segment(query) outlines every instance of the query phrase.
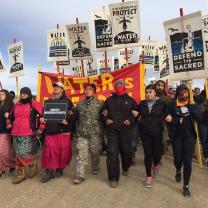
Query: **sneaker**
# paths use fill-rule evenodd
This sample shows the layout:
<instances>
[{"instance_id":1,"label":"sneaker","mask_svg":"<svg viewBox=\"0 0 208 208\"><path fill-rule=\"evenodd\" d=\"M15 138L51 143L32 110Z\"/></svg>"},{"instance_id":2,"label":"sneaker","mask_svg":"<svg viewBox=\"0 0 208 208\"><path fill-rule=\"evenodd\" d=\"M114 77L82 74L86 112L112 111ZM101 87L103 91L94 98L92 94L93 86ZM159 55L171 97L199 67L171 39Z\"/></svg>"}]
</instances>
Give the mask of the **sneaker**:
<instances>
[{"instance_id":1,"label":"sneaker","mask_svg":"<svg viewBox=\"0 0 208 208\"><path fill-rule=\"evenodd\" d=\"M151 187L153 184L153 178L151 177L147 177L145 181L145 188L151 188Z\"/></svg>"},{"instance_id":2,"label":"sneaker","mask_svg":"<svg viewBox=\"0 0 208 208\"><path fill-rule=\"evenodd\" d=\"M158 166L154 166L153 165L152 170L153 177L158 177L159 173L159 166L157 165Z\"/></svg>"},{"instance_id":3,"label":"sneaker","mask_svg":"<svg viewBox=\"0 0 208 208\"><path fill-rule=\"evenodd\" d=\"M176 171L175 179L177 183L178 181L178 183L181 182L181 172L180 171Z\"/></svg>"},{"instance_id":4,"label":"sneaker","mask_svg":"<svg viewBox=\"0 0 208 208\"><path fill-rule=\"evenodd\" d=\"M75 184L80 184L85 181L85 178L81 177L76 177L73 182Z\"/></svg>"},{"instance_id":5,"label":"sneaker","mask_svg":"<svg viewBox=\"0 0 208 208\"><path fill-rule=\"evenodd\" d=\"M110 187L113 188L117 188L118 186L118 181L110 181Z\"/></svg>"},{"instance_id":6,"label":"sneaker","mask_svg":"<svg viewBox=\"0 0 208 208\"><path fill-rule=\"evenodd\" d=\"M183 196L187 198L190 198L191 194L189 190L189 186L184 186L183 189Z\"/></svg>"},{"instance_id":7,"label":"sneaker","mask_svg":"<svg viewBox=\"0 0 208 208\"><path fill-rule=\"evenodd\" d=\"M3 177L7 174L5 173L7 172L3 171L0 173L0 177Z\"/></svg>"}]
</instances>

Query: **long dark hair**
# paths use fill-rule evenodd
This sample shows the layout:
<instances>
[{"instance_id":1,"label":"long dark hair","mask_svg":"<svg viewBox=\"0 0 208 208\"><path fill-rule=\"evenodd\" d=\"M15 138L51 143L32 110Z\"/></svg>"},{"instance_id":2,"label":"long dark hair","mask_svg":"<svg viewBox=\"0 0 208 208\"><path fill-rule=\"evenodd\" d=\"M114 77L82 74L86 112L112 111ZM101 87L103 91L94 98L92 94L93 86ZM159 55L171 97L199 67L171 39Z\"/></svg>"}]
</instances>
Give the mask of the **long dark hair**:
<instances>
[{"instance_id":1,"label":"long dark hair","mask_svg":"<svg viewBox=\"0 0 208 208\"><path fill-rule=\"evenodd\" d=\"M10 94L9 91L5 90L6 89L1 89L0 92L3 92L6 96L5 95L5 100L3 102L2 111L3 113L10 112L10 111L12 108L14 104Z\"/></svg>"}]
</instances>

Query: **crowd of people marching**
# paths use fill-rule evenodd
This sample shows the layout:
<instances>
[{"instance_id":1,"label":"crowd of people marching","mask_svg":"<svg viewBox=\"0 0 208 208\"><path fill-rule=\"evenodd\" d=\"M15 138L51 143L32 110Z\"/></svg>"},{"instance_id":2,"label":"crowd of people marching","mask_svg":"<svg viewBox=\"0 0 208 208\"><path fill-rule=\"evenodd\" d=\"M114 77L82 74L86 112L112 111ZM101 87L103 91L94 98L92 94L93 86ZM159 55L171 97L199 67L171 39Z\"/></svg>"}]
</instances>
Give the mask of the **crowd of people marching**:
<instances>
[{"instance_id":1,"label":"crowd of people marching","mask_svg":"<svg viewBox=\"0 0 208 208\"><path fill-rule=\"evenodd\" d=\"M167 149L167 145L171 145L173 150L176 182L181 182L183 177L183 187L182 192L185 197L190 197L189 185L192 169L192 159L195 147L196 133L194 122L197 122L201 141L205 164L208 165L208 102L205 91L200 92L199 88L194 89L194 96L195 104L191 102L188 86L183 84L178 86L176 90L170 87L167 93L165 83L160 80L153 84L146 86L145 91L145 99L138 104L135 100L126 93L125 84L125 80L117 80L115 83L115 92L104 103L96 98L96 86L92 84L88 85L85 89L85 99L75 107L69 98L65 95L64 85L60 82L54 83L52 97L46 102L67 103L67 114L65 119L61 122L50 122L43 118L43 109L33 98L31 91L28 87L22 88L20 92L20 99L16 102L14 92L9 92L5 89L0 90L0 177L5 176L7 172L14 173L13 183L18 184L22 182L28 177L33 178L37 172L37 163L34 156L35 152L34 148L36 139L42 135L44 142L40 161L40 165L44 172L41 179L41 183L46 183L55 178L59 178L63 176L63 171L70 163L72 156L72 140L76 143L76 151L73 152L76 156L76 175L74 179L74 184L81 184L85 179L85 168L88 163L89 155L91 159L91 170L93 175L99 174L100 168L100 156L102 151L106 151L107 158L106 163L109 183L112 188L117 188L120 175L120 162L119 158L121 158L121 166L123 176L128 176L130 167L135 163L135 155L140 137L144 152L144 163L146 171L146 178L144 184L146 188L150 188L153 184L153 178L158 176L161 160ZM25 168L29 168L29 173L25 174Z\"/></svg>"}]
</instances>

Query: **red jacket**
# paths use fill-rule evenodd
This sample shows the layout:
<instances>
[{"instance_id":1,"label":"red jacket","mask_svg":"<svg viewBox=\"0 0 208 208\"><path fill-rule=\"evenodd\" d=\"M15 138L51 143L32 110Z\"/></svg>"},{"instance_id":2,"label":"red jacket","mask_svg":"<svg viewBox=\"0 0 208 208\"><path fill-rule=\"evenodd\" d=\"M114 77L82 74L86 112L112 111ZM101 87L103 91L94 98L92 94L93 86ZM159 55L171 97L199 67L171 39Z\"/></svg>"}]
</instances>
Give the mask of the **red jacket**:
<instances>
[{"instance_id":1,"label":"red jacket","mask_svg":"<svg viewBox=\"0 0 208 208\"><path fill-rule=\"evenodd\" d=\"M19 102L16 103L11 113L12 127L11 135L14 136L33 136L34 134L34 127L36 123L36 116L37 114L41 114L41 112L37 102L33 101L34 102L30 103L23 104Z\"/></svg>"}]
</instances>

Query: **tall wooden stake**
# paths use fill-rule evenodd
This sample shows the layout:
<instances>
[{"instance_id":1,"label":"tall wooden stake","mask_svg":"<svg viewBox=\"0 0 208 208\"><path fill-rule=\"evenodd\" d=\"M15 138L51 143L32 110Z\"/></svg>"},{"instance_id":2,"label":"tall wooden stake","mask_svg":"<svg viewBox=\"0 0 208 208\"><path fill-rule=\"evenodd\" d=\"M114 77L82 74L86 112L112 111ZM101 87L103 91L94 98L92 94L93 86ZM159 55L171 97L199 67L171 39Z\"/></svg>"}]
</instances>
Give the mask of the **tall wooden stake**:
<instances>
[{"instance_id":1,"label":"tall wooden stake","mask_svg":"<svg viewBox=\"0 0 208 208\"><path fill-rule=\"evenodd\" d=\"M128 48L125 48L125 55L126 63L126 67L128 67ZM124 2L124 0L121 1Z\"/></svg>"},{"instance_id":2,"label":"tall wooden stake","mask_svg":"<svg viewBox=\"0 0 208 208\"><path fill-rule=\"evenodd\" d=\"M199 137L198 128L196 122L194 122L194 125L197 136L196 143L196 154L199 164L200 168L202 168L203 164L202 165L202 160L201 147ZM193 93L192 88L193 90L192 81L193 80L189 80L188 83L189 88L190 100L193 104L194 102ZM180 8L180 17L183 17L184 13L183 8ZM181 20L182 30L183 32L183 20Z\"/></svg>"},{"instance_id":3,"label":"tall wooden stake","mask_svg":"<svg viewBox=\"0 0 208 208\"><path fill-rule=\"evenodd\" d=\"M85 77L84 66L83 59L81 59L81 64L82 72L82 76ZM80 19L76 18L76 24L79 24L79 20Z\"/></svg>"},{"instance_id":4,"label":"tall wooden stake","mask_svg":"<svg viewBox=\"0 0 208 208\"><path fill-rule=\"evenodd\" d=\"M108 64L107 51L105 50L104 54L105 68L105 72L108 72Z\"/></svg>"},{"instance_id":5,"label":"tall wooden stake","mask_svg":"<svg viewBox=\"0 0 208 208\"><path fill-rule=\"evenodd\" d=\"M18 100L19 94L19 81L18 76L14 77L16 78L16 96ZM14 36L13 43L16 43L16 38Z\"/></svg>"}]
</instances>

